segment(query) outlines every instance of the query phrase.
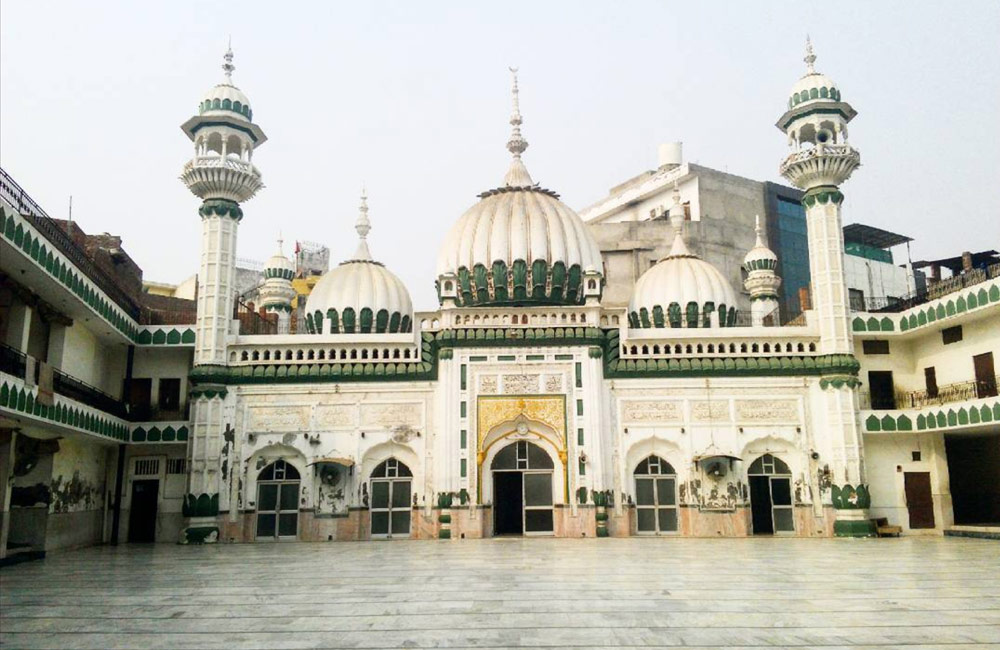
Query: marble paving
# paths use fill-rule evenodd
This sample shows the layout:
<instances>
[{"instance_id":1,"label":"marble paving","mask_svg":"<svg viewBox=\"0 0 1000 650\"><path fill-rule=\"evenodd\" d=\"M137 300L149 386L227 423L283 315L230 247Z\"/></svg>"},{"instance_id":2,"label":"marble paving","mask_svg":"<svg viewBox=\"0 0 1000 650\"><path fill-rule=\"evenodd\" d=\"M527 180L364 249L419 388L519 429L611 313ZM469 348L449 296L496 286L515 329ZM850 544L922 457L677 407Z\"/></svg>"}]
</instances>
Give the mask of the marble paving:
<instances>
[{"instance_id":1,"label":"marble paving","mask_svg":"<svg viewBox=\"0 0 1000 650\"><path fill-rule=\"evenodd\" d=\"M989 539L905 538L876 540L808 539L509 539L439 542L398 541L355 543L224 545L193 547L170 545L98 547L0 569L0 648L412 648L807 647L1000 647L1000 543Z\"/></svg>"}]
</instances>

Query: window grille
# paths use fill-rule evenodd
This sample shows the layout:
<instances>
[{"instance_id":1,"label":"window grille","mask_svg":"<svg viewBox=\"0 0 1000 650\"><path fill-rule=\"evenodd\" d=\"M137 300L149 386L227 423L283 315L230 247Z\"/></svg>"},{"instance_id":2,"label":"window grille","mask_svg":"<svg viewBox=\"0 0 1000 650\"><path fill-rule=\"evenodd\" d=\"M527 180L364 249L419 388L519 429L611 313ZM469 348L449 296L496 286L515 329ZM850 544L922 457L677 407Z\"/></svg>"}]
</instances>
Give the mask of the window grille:
<instances>
[{"instance_id":1,"label":"window grille","mask_svg":"<svg viewBox=\"0 0 1000 650\"><path fill-rule=\"evenodd\" d=\"M172 458L167 460L166 470L167 474L187 474L187 468L186 458Z\"/></svg>"},{"instance_id":2,"label":"window grille","mask_svg":"<svg viewBox=\"0 0 1000 650\"><path fill-rule=\"evenodd\" d=\"M134 464L133 476L157 476L159 473L159 458L136 458Z\"/></svg>"}]
</instances>

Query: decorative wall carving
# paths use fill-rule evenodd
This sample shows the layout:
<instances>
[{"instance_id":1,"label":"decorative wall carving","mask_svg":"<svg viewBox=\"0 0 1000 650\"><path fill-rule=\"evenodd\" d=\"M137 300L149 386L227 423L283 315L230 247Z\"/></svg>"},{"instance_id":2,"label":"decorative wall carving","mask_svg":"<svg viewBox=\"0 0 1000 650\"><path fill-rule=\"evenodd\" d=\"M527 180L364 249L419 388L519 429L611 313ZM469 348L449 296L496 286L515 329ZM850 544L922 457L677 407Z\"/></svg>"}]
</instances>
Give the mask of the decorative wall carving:
<instances>
[{"instance_id":1,"label":"decorative wall carving","mask_svg":"<svg viewBox=\"0 0 1000 650\"><path fill-rule=\"evenodd\" d=\"M652 401L645 400L641 401L622 401L622 422L676 422L682 420L682 413L679 402Z\"/></svg>"},{"instance_id":2,"label":"decorative wall carving","mask_svg":"<svg viewBox=\"0 0 1000 650\"><path fill-rule=\"evenodd\" d=\"M284 432L303 431L309 429L310 406L304 405L300 406L262 407L251 406L248 410L248 431L259 432Z\"/></svg>"},{"instance_id":3,"label":"decorative wall carving","mask_svg":"<svg viewBox=\"0 0 1000 650\"><path fill-rule=\"evenodd\" d=\"M506 394L534 394L539 392L539 383L540 375L536 374L510 374L508 375L503 375L503 392Z\"/></svg>"},{"instance_id":4,"label":"decorative wall carving","mask_svg":"<svg viewBox=\"0 0 1000 650\"><path fill-rule=\"evenodd\" d=\"M498 391L498 383L496 375L479 375L479 387L478 392L481 394L496 394Z\"/></svg>"},{"instance_id":5,"label":"decorative wall carving","mask_svg":"<svg viewBox=\"0 0 1000 650\"><path fill-rule=\"evenodd\" d=\"M563 390L563 379L562 375L547 375L545 381L545 392L550 393L561 393Z\"/></svg>"},{"instance_id":6,"label":"decorative wall carving","mask_svg":"<svg viewBox=\"0 0 1000 650\"><path fill-rule=\"evenodd\" d=\"M480 448L485 437L494 427L505 422L512 421L521 416L544 423L555 431L562 445L565 446L566 432L565 396L540 396L538 397L480 397L477 402L478 439Z\"/></svg>"},{"instance_id":7,"label":"decorative wall carving","mask_svg":"<svg viewBox=\"0 0 1000 650\"><path fill-rule=\"evenodd\" d=\"M319 429L346 428L352 428L357 426L357 407L353 404L322 404L315 407L314 416L314 420Z\"/></svg>"},{"instance_id":8,"label":"decorative wall carving","mask_svg":"<svg viewBox=\"0 0 1000 650\"><path fill-rule=\"evenodd\" d=\"M694 421L725 421L729 420L729 400L723 401L703 401L691 403L691 419Z\"/></svg>"},{"instance_id":9,"label":"decorative wall carving","mask_svg":"<svg viewBox=\"0 0 1000 650\"><path fill-rule=\"evenodd\" d=\"M401 403L397 404L361 404L361 427L393 428L400 425L408 425L412 427L419 427L422 423L422 412L419 404L411 403Z\"/></svg>"},{"instance_id":10,"label":"decorative wall carving","mask_svg":"<svg viewBox=\"0 0 1000 650\"><path fill-rule=\"evenodd\" d=\"M797 403L793 400L735 400L736 418L740 421L767 422L796 422L800 419Z\"/></svg>"}]
</instances>

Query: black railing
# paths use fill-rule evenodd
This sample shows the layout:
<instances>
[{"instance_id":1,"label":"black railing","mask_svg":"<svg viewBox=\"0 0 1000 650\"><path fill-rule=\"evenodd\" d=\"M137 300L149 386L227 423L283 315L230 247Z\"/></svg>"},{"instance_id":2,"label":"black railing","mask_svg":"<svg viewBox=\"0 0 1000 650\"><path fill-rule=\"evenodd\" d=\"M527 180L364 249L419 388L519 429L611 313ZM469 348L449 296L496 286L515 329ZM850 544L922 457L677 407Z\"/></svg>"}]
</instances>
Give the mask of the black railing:
<instances>
[{"instance_id":1,"label":"black railing","mask_svg":"<svg viewBox=\"0 0 1000 650\"><path fill-rule=\"evenodd\" d=\"M27 363L27 358L25 354L5 344L0 344L0 371L14 376L21 379L25 379Z\"/></svg>"},{"instance_id":2,"label":"black railing","mask_svg":"<svg viewBox=\"0 0 1000 650\"><path fill-rule=\"evenodd\" d=\"M123 419L128 419L128 411L124 403L103 391L57 369L53 369L52 392L82 403ZM0 344L0 371L25 380L27 371L27 355L5 344ZM39 379L39 364L36 363L34 375L29 382L37 384Z\"/></svg>"},{"instance_id":3,"label":"black railing","mask_svg":"<svg viewBox=\"0 0 1000 650\"><path fill-rule=\"evenodd\" d=\"M850 298L850 308L857 312L861 311L879 313L897 313L947 295L1000 276L1000 263L973 270L935 283L920 291L916 291L897 297Z\"/></svg>"},{"instance_id":4,"label":"black railing","mask_svg":"<svg viewBox=\"0 0 1000 650\"><path fill-rule=\"evenodd\" d=\"M972 380L942 385L933 390L896 391L891 394L878 394L872 395L866 391L860 394L862 409L883 410L914 408L920 408L970 400L997 396L1000 382L1000 376L981 380Z\"/></svg>"},{"instance_id":5,"label":"black railing","mask_svg":"<svg viewBox=\"0 0 1000 650\"><path fill-rule=\"evenodd\" d=\"M71 238L4 170L0 167L0 195L6 200L46 238L50 243L70 260L79 270L96 284L133 319L138 321L140 316L140 308L137 302L122 289L112 277L94 263L92 259Z\"/></svg>"},{"instance_id":6,"label":"black railing","mask_svg":"<svg viewBox=\"0 0 1000 650\"><path fill-rule=\"evenodd\" d=\"M239 335L272 335L277 334L277 316L267 317L262 315L255 310L254 303L246 303L238 297L234 303L233 318L239 320Z\"/></svg>"}]
</instances>

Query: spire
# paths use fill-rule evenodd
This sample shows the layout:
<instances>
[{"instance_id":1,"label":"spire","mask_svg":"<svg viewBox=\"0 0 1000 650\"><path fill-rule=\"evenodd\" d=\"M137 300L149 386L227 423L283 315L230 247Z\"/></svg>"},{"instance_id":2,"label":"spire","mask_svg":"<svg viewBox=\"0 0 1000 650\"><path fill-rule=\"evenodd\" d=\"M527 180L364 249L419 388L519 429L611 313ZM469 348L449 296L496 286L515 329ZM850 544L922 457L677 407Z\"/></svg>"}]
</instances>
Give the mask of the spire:
<instances>
[{"instance_id":1,"label":"spire","mask_svg":"<svg viewBox=\"0 0 1000 650\"><path fill-rule=\"evenodd\" d=\"M359 236L359 242L353 260L370 261L372 258L367 243L366 238L371 229L368 213L367 197L365 188L363 186L358 218L355 227L355 229Z\"/></svg>"},{"instance_id":2,"label":"spire","mask_svg":"<svg viewBox=\"0 0 1000 650\"><path fill-rule=\"evenodd\" d=\"M236 67L233 63L233 52L231 48L231 36L230 38L226 53L224 55L224 63L222 66L226 79L226 83L231 85L232 81L231 76Z\"/></svg>"},{"instance_id":3,"label":"spire","mask_svg":"<svg viewBox=\"0 0 1000 650\"><path fill-rule=\"evenodd\" d=\"M755 247L766 248L766 245L763 241L762 236L763 230L761 225L760 217L758 213L755 217L755 224L756 242Z\"/></svg>"},{"instance_id":4,"label":"spire","mask_svg":"<svg viewBox=\"0 0 1000 650\"><path fill-rule=\"evenodd\" d=\"M673 204L669 211L670 222L675 232L674 240L670 251L668 257L690 256L691 254L686 245L683 235L683 226L685 219L685 212L681 200L678 183L675 180L673 192Z\"/></svg>"},{"instance_id":5,"label":"spire","mask_svg":"<svg viewBox=\"0 0 1000 650\"><path fill-rule=\"evenodd\" d=\"M806 55L803 59L807 66L807 75L815 74L814 63L816 59L810 37L807 34L806 45Z\"/></svg>"},{"instance_id":6,"label":"spire","mask_svg":"<svg viewBox=\"0 0 1000 650\"><path fill-rule=\"evenodd\" d=\"M512 127L511 135L506 148L514 155L511 165L505 177L505 185L512 187L526 187L534 184L526 168L521 160L521 155L528 147L527 141L523 138L520 128L523 122L519 107L519 91L517 77L518 68L510 67L509 69L512 75L512 114L509 122Z\"/></svg>"},{"instance_id":7,"label":"spire","mask_svg":"<svg viewBox=\"0 0 1000 650\"><path fill-rule=\"evenodd\" d=\"M279 229L279 235L277 241L277 256L284 256L283 251L283 236L281 231Z\"/></svg>"}]
</instances>

